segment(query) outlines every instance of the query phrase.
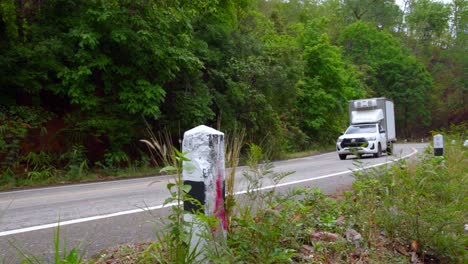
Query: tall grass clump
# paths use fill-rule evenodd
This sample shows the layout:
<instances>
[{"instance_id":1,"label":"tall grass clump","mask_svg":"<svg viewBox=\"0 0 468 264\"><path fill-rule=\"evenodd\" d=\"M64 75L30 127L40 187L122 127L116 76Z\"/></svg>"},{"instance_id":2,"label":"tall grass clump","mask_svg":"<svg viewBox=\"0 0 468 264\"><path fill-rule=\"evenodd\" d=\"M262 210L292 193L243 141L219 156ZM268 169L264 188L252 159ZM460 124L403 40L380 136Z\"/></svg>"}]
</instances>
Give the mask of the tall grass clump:
<instances>
[{"instance_id":1,"label":"tall grass clump","mask_svg":"<svg viewBox=\"0 0 468 264\"><path fill-rule=\"evenodd\" d=\"M432 147L428 148L416 161L401 161L387 170L372 170L357 174L357 180L354 184L351 206L354 210L355 224L360 227L364 234L371 242L378 243L382 235L396 247L404 246L404 253L416 253L419 258L428 261L439 261L443 263L466 263L466 248L468 242L464 227L468 218L468 148L463 146L463 137L459 135L445 135L445 150L444 157L434 157Z\"/></svg>"},{"instance_id":2,"label":"tall grass clump","mask_svg":"<svg viewBox=\"0 0 468 264\"><path fill-rule=\"evenodd\" d=\"M228 231L230 230L235 207L236 203L235 194L235 182L237 167L239 164L241 153L244 143L245 133L245 129L240 129L238 130L234 130L232 134L226 134L225 145L225 149L226 171L225 188L226 192L225 199L225 208Z\"/></svg>"},{"instance_id":3,"label":"tall grass clump","mask_svg":"<svg viewBox=\"0 0 468 264\"><path fill-rule=\"evenodd\" d=\"M166 132L154 133L148 126L147 131L150 139L145 139L139 140L147 145L151 160L157 165L170 166L168 165L174 166L178 165L176 160L177 154L174 147L173 148L172 138L169 133L170 132L164 131Z\"/></svg>"},{"instance_id":4,"label":"tall grass clump","mask_svg":"<svg viewBox=\"0 0 468 264\"><path fill-rule=\"evenodd\" d=\"M140 257L139 263L195 263L199 256L198 245L190 245L194 235L193 228L194 226L184 220L185 211L183 205L185 201L190 200L193 204L198 201L189 198L190 186L183 183L182 175L183 169L190 169L183 166L183 161L190 161L184 154L172 146L172 140L168 133L156 135L148 128L148 132L150 136L149 140L140 140L148 146L152 159L155 164L162 162L165 166L160 172L173 175L173 180L166 185L170 195L165 201L163 205L171 205L170 213L166 220L161 220L159 226L155 228L155 234L158 242L150 244Z\"/></svg>"},{"instance_id":5,"label":"tall grass clump","mask_svg":"<svg viewBox=\"0 0 468 264\"><path fill-rule=\"evenodd\" d=\"M143 263L195 263L200 256L199 244L191 244L195 235L193 223L185 221L184 216L186 212L183 206L184 202L189 201L192 203L197 203L201 206L198 201L189 197L190 185L183 185L182 173L183 169L189 169L182 166L183 161L189 161L184 154L174 148L174 164L164 167L161 172L169 173L174 175L174 182L167 183L167 188L171 195L165 200L164 205L172 204L170 213L166 221L162 220L160 229L155 229L155 234L157 238L158 242L151 245L146 249L142 257Z\"/></svg>"},{"instance_id":6,"label":"tall grass clump","mask_svg":"<svg viewBox=\"0 0 468 264\"><path fill-rule=\"evenodd\" d=\"M53 260L49 261L36 255L32 254L21 248L13 242L9 241L11 246L16 249L21 259L21 264L44 264L48 263L61 264L82 264L87 263L84 257L88 248L82 248L82 244L80 242L76 247L69 248L66 242L61 242L61 234L60 223L54 232L54 253Z\"/></svg>"}]
</instances>

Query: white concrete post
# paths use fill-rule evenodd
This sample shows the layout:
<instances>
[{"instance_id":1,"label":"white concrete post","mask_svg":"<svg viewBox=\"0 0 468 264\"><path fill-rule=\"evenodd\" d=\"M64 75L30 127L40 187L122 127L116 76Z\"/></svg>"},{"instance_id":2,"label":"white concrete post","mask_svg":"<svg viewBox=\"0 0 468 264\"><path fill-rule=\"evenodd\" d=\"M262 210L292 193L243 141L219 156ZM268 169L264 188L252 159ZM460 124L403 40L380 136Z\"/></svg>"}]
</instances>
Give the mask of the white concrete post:
<instances>
[{"instance_id":1,"label":"white concrete post","mask_svg":"<svg viewBox=\"0 0 468 264\"><path fill-rule=\"evenodd\" d=\"M206 243L200 236L205 231L214 232L214 237L225 240L226 236L227 224L224 205L225 191L225 171L224 148L224 133L203 125L201 125L185 132L182 146L182 150L190 161L183 163L184 169L182 174L184 185L190 185L191 189L188 194L199 201L203 208L201 208L196 204L189 202L184 202L184 209L189 212L184 215L184 220L193 223L194 229L192 235L191 247L196 246L198 250L202 251ZM213 230L198 230L204 227L198 223L193 213L201 209L203 213L208 216L216 216L219 220L219 226Z\"/></svg>"},{"instance_id":2,"label":"white concrete post","mask_svg":"<svg viewBox=\"0 0 468 264\"><path fill-rule=\"evenodd\" d=\"M443 136L440 134L438 134L433 137L434 149L434 156L443 156L444 149Z\"/></svg>"}]
</instances>

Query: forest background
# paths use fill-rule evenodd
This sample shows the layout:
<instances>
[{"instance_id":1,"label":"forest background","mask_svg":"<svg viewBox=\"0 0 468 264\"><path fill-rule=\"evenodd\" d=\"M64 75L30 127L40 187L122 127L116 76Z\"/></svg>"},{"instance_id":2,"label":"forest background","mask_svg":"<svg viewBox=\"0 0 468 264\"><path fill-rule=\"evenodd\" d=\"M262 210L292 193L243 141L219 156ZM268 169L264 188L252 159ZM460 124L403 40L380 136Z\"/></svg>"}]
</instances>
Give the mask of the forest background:
<instances>
[{"instance_id":1,"label":"forest background","mask_svg":"<svg viewBox=\"0 0 468 264\"><path fill-rule=\"evenodd\" d=\"M426 137L429 131L464 122L468 116L467 59L468 1L460 0L445 3L428 0L406 0L401 7L391 0L271 0L43 0L0 0L0 154L1 184L37 176L32 171L46 172L50 167L80 172L88 168L109 168L146 165L150 162L147 146L139 140L148 137L148 128L154 133L164 131L178 144L184 131L201 124L209 125L227 133L245 129L246 141L260 145L274 158L288 152L301 151L332 144L347 125L347 100L368 97L387 97L394 101L396 109L397 135L399 139Z\"/></svg>"}]
</instances>

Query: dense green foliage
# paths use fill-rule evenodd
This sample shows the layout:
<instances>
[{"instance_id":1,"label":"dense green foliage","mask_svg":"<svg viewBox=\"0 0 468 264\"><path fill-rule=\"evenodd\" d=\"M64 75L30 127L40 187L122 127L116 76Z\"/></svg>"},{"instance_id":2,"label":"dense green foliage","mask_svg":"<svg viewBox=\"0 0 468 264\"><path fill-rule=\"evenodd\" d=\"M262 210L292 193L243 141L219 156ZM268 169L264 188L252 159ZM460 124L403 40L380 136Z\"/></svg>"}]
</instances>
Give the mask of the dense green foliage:
<instances>
[{"instance_id":1,"label":"dense green foliage","mask_svg":"<svg viewBox=\"0 0 468 264\"><path fill-rule=\"evenodd\" d=\"M346 125L347 101L351 98L359 98L364 95L361 86L357 79L357 74L354 69L344 63L341 56L341 52L339 48L330 44L328 37L324 34L318 36L313 23L304 38L305 40L303 59L305 63L303 80L298 83L298 87L300 88L298 102L298 112L301 122L303 131L312 138L324 142L331 139L328 135L337 133Z\"/></svg>"},{"instance_id":2,"label":"dense green foliage","mask_svg":"<svg viewBox=\"0 0 468 264\"><path fill-rule=\"evenodd\" d=\"M374 27L369 24L365 24L361 22L357 22L344 29L341 35L341 41L345 49L346 53L355 64L362 70L364 83L372 90L372 94L376 96L383 96L391 98L395 101L396 121L399 127L399 131L404 135L410 135L412 131L420 129L427 129L430 124L431 118L431 109L426 107L432 103L430 93L433 87L431 77L422 64L413 56L407 54L400 43L390 34L385 32L379 31Z\"/></svg>"},{"instance_id":3,"label":"dense green foliage","mask_svg":"<svg viewBox=\"0 0 468 264\"><path fill-rule=\"evenodd\" d=\"M210 1L82 0L78 1L60 0L1 0L0 5L0 157L2 169L9 167L14 174L25 170L24 157L31 153L68 157L77 147L84 156L76 165L85 164L107 168L126 166L132 161L145 159L145 146L137 141L144 137L148 125L156 131L167 130L176 141L184 131L200 124L212 125L226 132L245 127L247 141L257 143L274 156L331 143L346 126L347 101L356 98L385 96L394 100L397 113L397 133L399 138L426 136L428 130L463 121L467 114L466 38L467 2L456 0L450 5L428 0L409 1L402 10L392 1L304 1L224 0ZM61 167L71 162L58 159L50 165Z\"/></svg>"}]
</instances>

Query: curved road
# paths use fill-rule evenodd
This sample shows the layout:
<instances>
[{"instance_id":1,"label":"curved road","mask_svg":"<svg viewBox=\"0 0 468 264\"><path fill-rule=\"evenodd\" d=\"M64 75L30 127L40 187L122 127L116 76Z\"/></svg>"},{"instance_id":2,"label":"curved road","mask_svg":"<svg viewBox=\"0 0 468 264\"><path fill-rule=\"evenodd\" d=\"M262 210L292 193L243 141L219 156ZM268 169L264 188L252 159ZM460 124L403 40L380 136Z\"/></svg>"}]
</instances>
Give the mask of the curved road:
<instances>
[{"instance_id":1,"label":"curved road","mask_svg":"<svg viewBox=\"0 0 468 264\"><path fill-rule=\"evenodd\" d=\"M61 227L61 240L66 242L70 248L82 243L82 248L86 248L88 256L94 255L104 249L120 244L139 242L155 239L154 229L158 220L168 214L168 210L162 205L168 196L167 183L173 179L170 175L144 178L63 186L7 192L0 192L0 263L18 263L17 247L21 248L23 252L48 259L53 255L53 235L58 223ZM350 186L353 180L352 171L379 166L386 166L396 159L414 157L425 148L427 144L395 144L395 155L389 157L385 155L380 158L364 158L358 161L350 156L346 161L341 161L335 152L302 158L276 162L274 164L276 172L295 172L282 180L276 187L283 189L297 186L321 188L325 193L333 193ZM236 180L236 193L244 193L247 183L239 174ZM264 181L262 189L274 188L271 182ZM247 169L241 167L239 171Z\"/></svg>"}]
</instances>

